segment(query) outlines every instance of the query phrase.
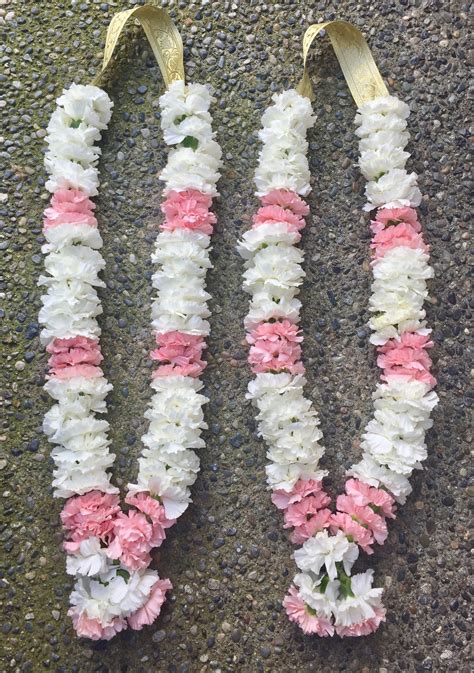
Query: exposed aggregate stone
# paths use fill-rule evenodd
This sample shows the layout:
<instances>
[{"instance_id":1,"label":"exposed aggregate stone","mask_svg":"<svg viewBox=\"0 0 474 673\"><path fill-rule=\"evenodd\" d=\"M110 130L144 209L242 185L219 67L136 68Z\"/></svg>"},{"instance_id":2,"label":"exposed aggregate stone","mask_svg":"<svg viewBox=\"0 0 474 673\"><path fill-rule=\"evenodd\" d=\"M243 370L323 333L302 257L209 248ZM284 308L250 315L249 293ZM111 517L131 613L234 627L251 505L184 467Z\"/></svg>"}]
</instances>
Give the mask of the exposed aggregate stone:
<instances>
[{"instance_id":1,"label":"exposed aggregate stone","mask_svg":"<svg viewBox=\"0 0 474 673\"><path fill-rule=\"evenodd\" d=\"M89 83L100 65L106 28L114 12L143 2L0 0L1 61L0 110L2 121L0 219L2 382L3 407L0 432L1 517L0 626L4 657L1 670L25 672L195 673L324 672L397 673L432 671L470 671L469 511L474 493L470 477L469 445L472 440L469 343L473 302L468 283L470 176L469 172L468 19L470 3L454 0L284 1L162 2L177 22L184 41L187 79L211 83L215 90L214 120L225 159L209 282L212 330L205 381L208 394L206 448L201 452L202 469L193 491L194 503L174 528L156 556L161 575L170 577L175 588L159 620L141 633L126 632L107 644L76 640L66 613L71 580L65 573L59 519L60 503L51 497L49 447L41 432L42 417L50 402L42 389L46 358L39 341L37 278L42 268L41 214L48 198L42 161L45 130L59 92L72 81ZM391 90L411 104L411 167L419 173L424 200L420 210L436 273L428 315L436 344L434 355L440 400L429 437L430 454L424 471L413 477L414 492L390 529L389 541L370 560L378 582L386 586L387 623L372 637L350 640L305 638L285 617L280 604L294 571L290 544L264 483L265 448L256 437L254 414L244 396L249 376L242 323L248 301L241 291L242 264L234 248L256 205L251 180L258 150L257 134L261 114L273 92L296 85L301 75L301 37L308 24L337 17L356 23L366 34L378 65ZM313 50L312 69L318 119L310 137L312 178L311 219L304 236L307 278L302 291L308 390L320 412L333 490L341 487L344 470L359 450L360 433L369 416L376 373L366 325L370 278L367 219L362 214L364 183L356 166L357 144L353 132L354 105L326 37ZM115 102L114 117L102 144L101 187L97 210L105 245L102 335L106 374L115 387L108 406L112 440L117 455L116 482L123 487L135 471L149 389L150 251L156 232L161 187L156 175L165 161L157 104L164 85L145 37L134 28L109 77L107 89Z\"/></svg>"}]
</instances>

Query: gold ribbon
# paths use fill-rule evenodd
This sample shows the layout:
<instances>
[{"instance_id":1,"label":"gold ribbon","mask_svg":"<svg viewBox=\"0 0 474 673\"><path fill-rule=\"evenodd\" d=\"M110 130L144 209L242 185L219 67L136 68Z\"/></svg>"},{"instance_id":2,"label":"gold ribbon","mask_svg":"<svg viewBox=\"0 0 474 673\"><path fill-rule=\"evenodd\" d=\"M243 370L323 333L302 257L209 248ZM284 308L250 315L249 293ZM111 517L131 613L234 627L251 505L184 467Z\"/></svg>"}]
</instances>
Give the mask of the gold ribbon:
<instances>
[{"instance_id":1,"label":"gold ribbon","mask_svg":"<svg viewBox=\"0 0 474 673\"><path fill-rule=\"evenodd\" d=\"M308 52L316 36L323 30L327 32L340 65L356 105L360 107L362 103L380 96L387 96L388 92L365 39L361 32L353 25L344 21L330 21L324 23L311 25L306 31L303 40L303 52L304 72L303 77L297 88L299 93L313 100L314 95L307 65Z\"/></svg>"},{"instance_id":2,"label":"gold ribbon","mask_svg":"<svg viewBox=\"0 0 474 673\"><path fill-rule=\"evenodd\" d=\"M167 88L173 80L185 80L183 57L183 47L181 37L176 27L166 12L162 9L149 5L145 5L129 10L117 13L110 22L107 32L102 66L100 71L92 83L97 85L112 62L115 49L126 24L132 18L141 25L147 37L157 61Z\"/></svg>"}]
</instances>

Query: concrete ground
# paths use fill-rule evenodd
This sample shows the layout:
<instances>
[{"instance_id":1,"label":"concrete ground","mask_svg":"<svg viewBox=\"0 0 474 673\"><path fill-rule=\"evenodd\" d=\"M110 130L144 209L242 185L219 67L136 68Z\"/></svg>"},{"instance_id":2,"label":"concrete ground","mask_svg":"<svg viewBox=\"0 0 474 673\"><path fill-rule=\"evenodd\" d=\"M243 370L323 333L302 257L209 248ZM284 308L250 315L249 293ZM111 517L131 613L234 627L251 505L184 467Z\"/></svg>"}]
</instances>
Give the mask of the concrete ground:
<instances>
[{"instance_id":1,"label":"concrete ground","mask_svg":"<svg viewBox=\"0 0 474 673\"><path fill-rule=\"evenodd\" d=\"M38 338L39 289L35 285L42 268L41 214L47 202L42 161L46 125L62 87L72 82L89 83L98 67L106 28L114 12L140 3L122 1L0 0L0 28L4 34L1 110L3 128L0 244L3 278L1 319L3 404L0 463L2 482L1 631L5 672L195 673L324 672L395 673L417 671L469 671L470 638L468 558L468 510L474 491L469 484L469 326L473 298L468 295L469 212L468 113L468 3L457 0L369 0L256 2L167 2L184 38L187 77L215 87L214 119L225 160L209 284L212 300L212 334L204 378L211 401L206 410L209 427L192 505L171 532L156 559L161 575L171 578L175 590L154 626L98 644L76 639L66 612L71 581L65 573L58 516L61 503L52 499L50 449L41 432L42 417L50 403L42 389L46 358ZM425 470L413 477L414 492L391 527L389 542L370 559L378 583L386 586L387 623L374 636L352 640L305 638L282 612L281 601L294 571L290 542L264 485L265 446L256 439L253 412L244 397L248 379L242 326L247 300L241 291L242 264L234 249L256 206L251 180L258 150L256 131L272 93L296 85L301 75L300 37L310 23L337 17L353 21L363 30L389 88L411 105L411 167L418 172L424 198L421 215L435 270L428 315L435 337L434 357L440 403L435 413ZM304 237L307 279L302 291L308 390L320 411L331 473L330 488L340 488L344 470L359 452L360 432L368 418L377 374L365 327L370 283L367 219L362 213L364 183L355 165L357 150L353 129L354 105L326 38L312 52L318 121L311 133L312 215ZM157 227L161 185L156 176L166 157L157 116L157 101L164 85L145 38L137 32L124 48L106 87L115 102L115 114L102 146L102 188L97 203L106 261L102 324L106 374L114 386L108 417L117 458L116 482L122 486L133 476L144 426L143 415L149 395L150 252Z\"/></svg>"}]
</instances>

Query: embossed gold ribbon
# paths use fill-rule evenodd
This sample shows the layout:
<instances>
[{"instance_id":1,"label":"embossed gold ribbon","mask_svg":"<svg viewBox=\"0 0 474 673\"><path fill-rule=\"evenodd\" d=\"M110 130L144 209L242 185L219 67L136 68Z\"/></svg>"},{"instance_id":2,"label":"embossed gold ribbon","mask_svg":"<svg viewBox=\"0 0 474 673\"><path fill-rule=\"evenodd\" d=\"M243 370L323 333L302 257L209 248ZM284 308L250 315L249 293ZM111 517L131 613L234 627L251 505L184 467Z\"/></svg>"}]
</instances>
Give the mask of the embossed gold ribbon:
<instances>
[{"instance_id":1,"label":"embossed gold ribbon","mask_svg":"<svg viewBox=\"0 0 474 673\"><path fill-rule=\"evenodd\" d=\"M181 37L176 27L166 12L162 9L149 5L145 5L129 10L117 13L110 22L107 32L102 66L100 71L93 81L96 85L100 82L105 72L113 61L113 55L120 37L128 21L132 18L138 21L141 25L147 37L157 61L167 88L173 80L185 80L183 57L183 47Z\"/></svg>"},{"instance_id":2,"label":"embossed gold ribbon","mask_svg":"<svg viewBox=\"0 0 474 673\"><path fill-rule=\"evenodd\" d=\"M352 95L358 108L364 102L380 96L388 95L388 92L365 39L361 32L354 26L347 22L338 20L312 25L307 29L303 38L303 52L304 72L303 77L297 88L299 93L313 100L314 96L307 64L308 52L316 36L323 30L327 32L338 60Z\"/></svg>"}]
</instances>

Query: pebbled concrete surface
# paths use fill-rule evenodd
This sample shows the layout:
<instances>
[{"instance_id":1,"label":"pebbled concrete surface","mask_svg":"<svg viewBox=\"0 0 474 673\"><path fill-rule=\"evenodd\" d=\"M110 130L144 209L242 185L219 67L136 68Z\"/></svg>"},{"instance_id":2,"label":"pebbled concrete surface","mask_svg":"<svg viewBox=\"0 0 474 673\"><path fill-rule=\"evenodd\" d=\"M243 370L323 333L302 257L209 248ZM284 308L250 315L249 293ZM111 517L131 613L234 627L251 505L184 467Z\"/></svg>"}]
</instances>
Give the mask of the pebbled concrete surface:
<instances>
[{"instance_id":1,"label":"pebbled concrete surface","mask_svg":"<svg viewBox=\"0 0 474 673\"><path fill-rule=\"evenodd\" d=\"M469 482L469 326L472 304L468 289L467 259L470 248L467 73L469 3L458 0L343 0L337 3L312 1L173 3L171 12L179 24L185 45L187 78L210 82L216 90L215 122L226 159L209 284L213 314L206 384L209 393L207 447L202 453L202 470L194 489L194 503L170 533L156 560L162 574L171 578L175 589L159 621L140 633L127 632L106 645L75 640L66 612L70 580L65 574L58 519L60 503L51 498L49 447L41 433L41 419L49 403L41 389L46 359L38 340L39 292L34 282L41 271L41 214L47 200L42 163L44 130L61 88L73 81L88 83L99 65L106 27L114 12L140 3L129 2L0 0L0 28L4 36L1 111L3 125L0 249L3 279L1 316L3 409L0 433L2 493L1 518L1 632L4 657L0 671L39 672L181 673L334 672L386 673L434 671L469 671L470 636L468 563L468 510L474 491ZM280 605L294 568L282 522L264 489L264 447L255 437L253 414L244 397L249 374L245 364L242 321L247 301L240 289L241 263L234 248L256 205L251 182L257 152L256 131L272 92L296 84L301 74L300 39L308 23L336 17L352 20L364 30L381 71L393 91L411 104L412 168L419 173L423 194L422 218L436 271L428 314L437 346L434 352L441 402L435 413L426 470L413 478L414 492L392 527L387 544L372 558L378 582L386 585L387 624L374 636L351 641L307 639L285 618ZM365 329L370 278L368 263L368 226L361 212L363 181L354 164L357 154L352 124L354 106L326 39L314 51L313 67L318 121L311 135L312 217L305 234L307 280L303 289L305 345L311 395L320 410L334 489L341 486L344 468L358 452L360 431L368 417L376 373ZM144 426L142 415L150 394L148 383L150 254L156 226L161 187L155 175L166 160L155 107L164 86L144 37L138 34L122 51L108 89L117 107L102 146L102 188L97 203L107 262L102 319L106 374L114 385L109 416L118 463L115 480L122 485L132 476Z\"/></svg>"}]
</instances>

